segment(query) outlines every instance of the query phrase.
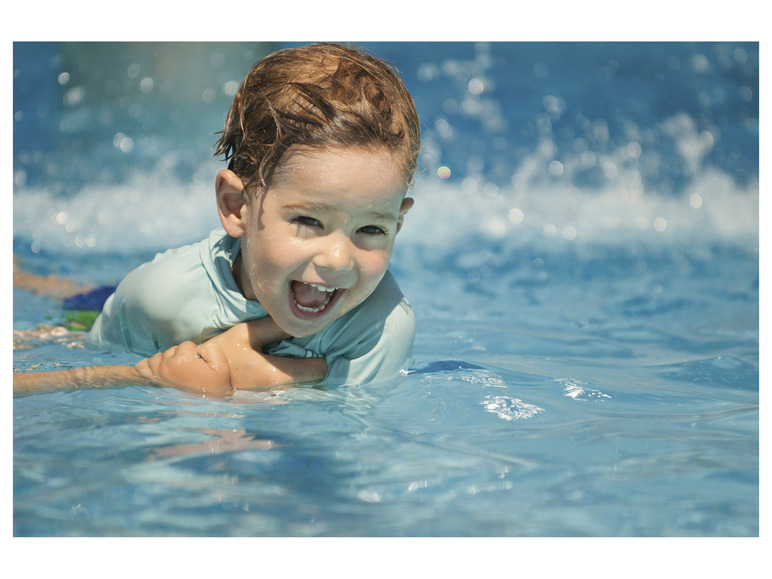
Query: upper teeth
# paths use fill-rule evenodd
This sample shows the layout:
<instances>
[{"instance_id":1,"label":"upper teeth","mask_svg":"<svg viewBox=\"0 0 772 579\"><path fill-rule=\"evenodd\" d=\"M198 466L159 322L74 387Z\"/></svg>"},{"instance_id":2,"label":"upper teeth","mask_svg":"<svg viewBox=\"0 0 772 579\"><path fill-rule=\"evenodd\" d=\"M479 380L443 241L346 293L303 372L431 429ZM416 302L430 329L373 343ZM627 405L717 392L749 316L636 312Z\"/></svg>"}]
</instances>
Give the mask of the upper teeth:
<instances>
[{"instance_id":1,"label":"upper teeth","mask_svg":"<svg viewBox=\"0 0 772 579\"><path fill-rule=\"evenodd\" d=\"M318 290L319 291L330 292L328 293L334 292L337 288L332 287L328 287L312 283L309 283L310 286Z\"/></svg>"}]
</instances>

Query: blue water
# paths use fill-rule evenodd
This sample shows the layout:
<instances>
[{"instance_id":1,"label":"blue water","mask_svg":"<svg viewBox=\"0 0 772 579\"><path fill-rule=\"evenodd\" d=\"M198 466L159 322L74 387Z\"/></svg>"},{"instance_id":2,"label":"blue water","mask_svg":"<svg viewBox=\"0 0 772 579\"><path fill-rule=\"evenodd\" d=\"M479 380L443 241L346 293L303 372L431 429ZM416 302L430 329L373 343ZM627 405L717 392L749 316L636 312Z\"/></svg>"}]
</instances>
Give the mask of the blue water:
<instances>
[{"instance_id":1,"label":"blue water","mask_svg":"<svg viewBox=\"0 0 772 579\"><path fill-rule=\"evenodd\" d=\"M397 65L414 97L424 127L424 145L413 195L417 200L397 243L391 267L415 310L418 324L413 363L406 375L386 386L286 390L279 394L241 394L226 400L207 400L178 392L138 387L14 397L14 534L18 536L758 536L759 525L759 45L728 43L563 44L373 43L364 47ZM71 277L93 284L110 284L161 249L198 240L217 224L212 184L220 163L210 155L235 86L256 58L279 45L140 45L16 44L14 48L14 252L33 272ZM135 362L138 356L83 350L78 333L29 340L13 353L14 369L49 369L88 364ZM14 330L27 330L59 320L59 302L14 290Z\"/></svg>"}]
</instances>

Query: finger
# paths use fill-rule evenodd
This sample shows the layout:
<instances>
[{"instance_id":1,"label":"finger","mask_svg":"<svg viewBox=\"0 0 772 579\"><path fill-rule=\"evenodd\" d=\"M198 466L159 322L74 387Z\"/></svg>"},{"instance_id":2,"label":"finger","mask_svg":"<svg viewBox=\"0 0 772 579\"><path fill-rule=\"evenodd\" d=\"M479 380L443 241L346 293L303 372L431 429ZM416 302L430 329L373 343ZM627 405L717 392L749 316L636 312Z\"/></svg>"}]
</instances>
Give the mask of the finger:
<instances>
[{"instance_id":1,"label":"finger","mask_svg":"<svg viewBox=\"0 0 772 579\"><path fill-rule=\"evenodd\" d=\"M195 350L196 346L192 341L187 341L179 344L168 349L164 354L163 364L164 370L162 370L165 374L169 372L176 372L176 369L190 367L197 362L198 358Z\"/></svg>"},{"instance_id":2,"label":"finger","mask_svg":"<svg viewBox=\"0 0 772 579\"><path fill-rule=\"evenodd\" d=\"M144 377L148 377L152 376L152 372L149 366L148 359L143 359L138 362L134 366L137 371Z\"/></svg>"},{"instance_id":3,"label":"finger","mask_svg":"<svg viewBox=\"0 0 772 579\"><path fill-rule=\"evenodd\" d=\"M199 345L196 349L197 354L214 370L224 367L228 365L228 361L218 344L212 342L206 342L203 344Z\"/></svg>"},{"instance_id":4,"label":"finger","mask_svg":"<svg viewBox=\"0 0 772 579\"><path fill-rule=\"evenodd\" d=\"M195 356L196 352L196 344L191 341L185 341L176 346L175 347L175 354L179 353L179 355L188 357Z\"/></svg>"},{"instance_id":5,"label":"finger","mask_svg":"<svg viewBox=\"0 0 772 579\"><path fill-rule=\"evenodd\" d=\"M148 367L150 371L153 375L157 375L163 358L163 354L159 352L147 359Z\"/></svg>"}]
</instances>

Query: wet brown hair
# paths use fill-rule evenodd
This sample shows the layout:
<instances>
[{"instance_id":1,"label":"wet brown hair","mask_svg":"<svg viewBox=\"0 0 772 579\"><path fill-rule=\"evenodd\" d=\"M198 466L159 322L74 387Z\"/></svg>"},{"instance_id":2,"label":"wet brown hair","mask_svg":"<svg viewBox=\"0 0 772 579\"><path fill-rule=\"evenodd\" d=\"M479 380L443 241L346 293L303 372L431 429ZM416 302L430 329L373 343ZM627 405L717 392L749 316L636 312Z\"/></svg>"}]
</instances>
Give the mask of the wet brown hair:
<instances>
[{"instance_id":1,"label":"wet brown hair","mask_svg":"<svg viewBox=\"0 0 772 579\"><path fill-rule=\"evenodd\" d=\"M413 100L393 67L355 47L336 44L315 44L302 47L285 49L271 54L254 65L241 85L233 101L215 152L231 162L229 166L239 177L248 191L251 185L268 187L277 166L291 146L304 146L315 148L340 147L382 147L393 154L403 167L407 188L415 172L420 142L420 127Z\"/></svg>"}]
</instances>

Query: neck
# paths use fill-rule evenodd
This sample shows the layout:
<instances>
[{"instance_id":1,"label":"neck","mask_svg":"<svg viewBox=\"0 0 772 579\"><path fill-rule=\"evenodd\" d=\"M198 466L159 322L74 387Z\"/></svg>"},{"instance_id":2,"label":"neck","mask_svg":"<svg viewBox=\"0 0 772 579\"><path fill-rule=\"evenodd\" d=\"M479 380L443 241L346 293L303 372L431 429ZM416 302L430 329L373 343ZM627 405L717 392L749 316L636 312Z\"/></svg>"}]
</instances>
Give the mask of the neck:
<instances>
[{"instance_id":1,"label":"neck","mask_svg":"<svg viewBox=\"0 0 772 579\"><path fill-rule=\"evenodd\" d=\"M235 281L237 286L242 294L249 299L244 290L242 281L241 266L242 262L241 253L239 253L233 263L231 268L231 272Z\"/></svg>"}]
</instances>

